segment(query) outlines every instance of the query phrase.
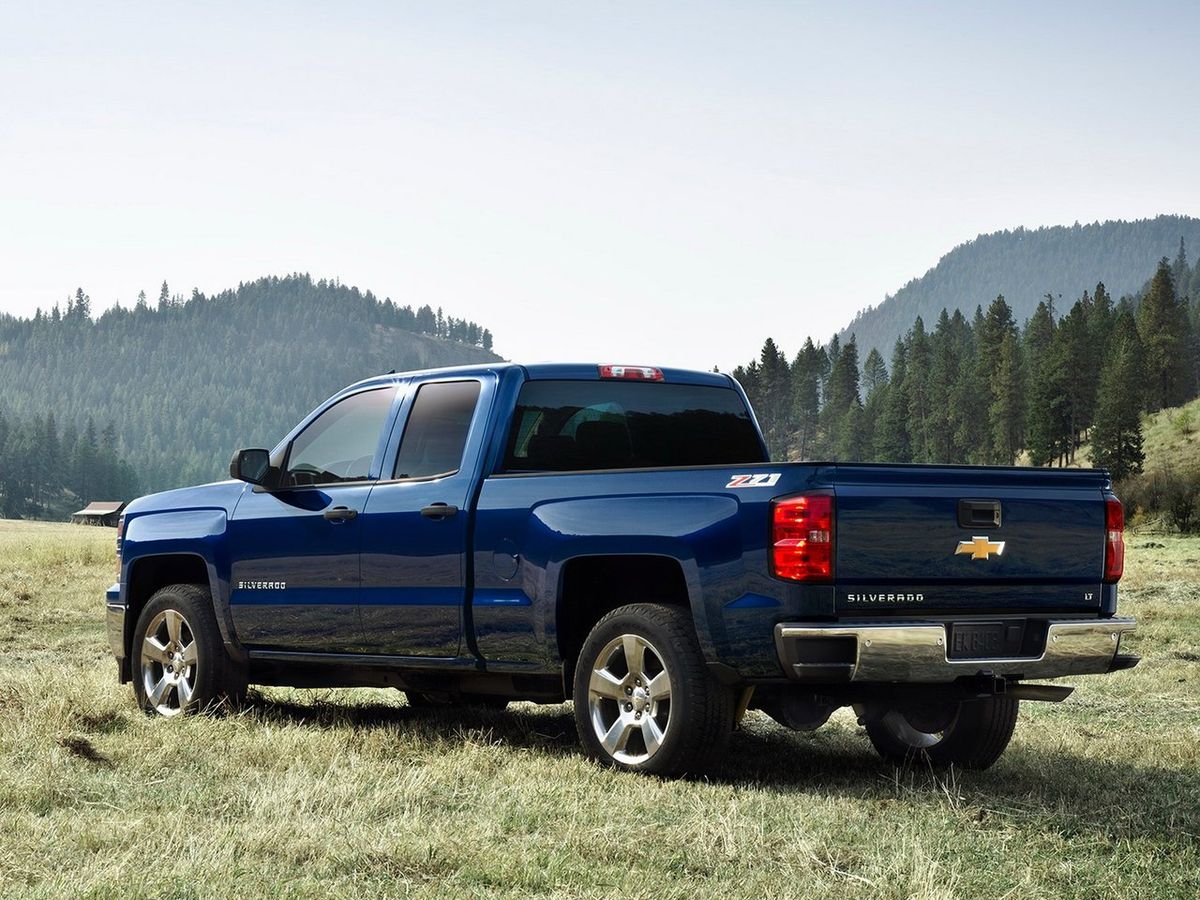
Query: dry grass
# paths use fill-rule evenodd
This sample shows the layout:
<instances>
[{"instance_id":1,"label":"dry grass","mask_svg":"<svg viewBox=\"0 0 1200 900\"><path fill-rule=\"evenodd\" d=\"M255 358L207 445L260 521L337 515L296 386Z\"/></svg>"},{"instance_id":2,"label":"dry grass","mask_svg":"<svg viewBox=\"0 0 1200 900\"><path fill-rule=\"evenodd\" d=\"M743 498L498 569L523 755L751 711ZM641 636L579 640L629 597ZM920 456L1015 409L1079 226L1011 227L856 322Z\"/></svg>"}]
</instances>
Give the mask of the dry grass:
<instances>
[{"instance_id":1,"label":"dry grass","mask_svg":"<svg viewBox=\"0 0 1200 900\"><path fill-rule=\"evenodd\" d=\"M517 706L507 714L418 715L389 691L263 691L248 710L235 716L157 722L135 711L131 691L117 686L102 631L102 591L111 579L111 530L0 521L0 896L359 896L888 897L1196 897L1200 886L1200 539L1132 536L1123 606L1144 621L1131 647L1147 657L1133 672L1081 680L1077 695L1062 705L1024 704L1014 745L992 771L935 776L919 769L895 769L878 762L851 718L841 715L815 735L791 734L753 713L736 738L726 768L707 781L666 782L605 772L579 757L568 707Z\"/></svg>"}]
</instances>

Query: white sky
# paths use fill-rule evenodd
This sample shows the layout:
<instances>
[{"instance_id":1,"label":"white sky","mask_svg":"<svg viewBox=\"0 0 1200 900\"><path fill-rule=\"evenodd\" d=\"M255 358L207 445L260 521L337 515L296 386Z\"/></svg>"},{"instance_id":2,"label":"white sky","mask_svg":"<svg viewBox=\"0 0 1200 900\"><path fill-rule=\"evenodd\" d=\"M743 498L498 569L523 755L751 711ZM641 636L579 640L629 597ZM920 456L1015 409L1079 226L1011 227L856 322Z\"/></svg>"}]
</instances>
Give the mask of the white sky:
<instances>
[{"instance_id":1,"label":"white sky","mask_svg":"<svg viewBox=\"0 0 1200 900\"><path fill-rule=\"evenodd\" d=\"M997 228L1200 212L1200 3L1075 4L607 3L54 3L0 4L0 311L29 315L83 286L97 310L168 281L175 292L214 291L260 275L306 270L418 306L426 302L493 328L499 352L518 360L569 359L727 368L750 357L770 334L791 354L808 333L822 340L962 241Z\"/></svg>"}]
</instances>

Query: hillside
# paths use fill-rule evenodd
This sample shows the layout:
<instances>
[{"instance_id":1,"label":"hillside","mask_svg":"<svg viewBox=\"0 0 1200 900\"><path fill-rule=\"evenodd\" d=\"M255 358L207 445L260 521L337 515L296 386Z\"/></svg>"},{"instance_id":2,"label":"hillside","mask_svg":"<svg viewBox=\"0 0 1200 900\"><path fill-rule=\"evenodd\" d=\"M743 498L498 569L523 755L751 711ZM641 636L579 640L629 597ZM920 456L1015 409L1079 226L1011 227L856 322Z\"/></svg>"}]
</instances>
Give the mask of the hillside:
<instances>
[{"instance_id":1,"label":"hillside","mask_svg":"<svg viewBox=\"0 0 1200 900\"><path fill-rule=\"evenodd\" d=\"M1005 297L1018 324L1028 318L1048 292L1068 303L1101 280L1115 299L1142 289L1159 258L1175 258L1181 237L1191 249L1200 248L1200 218L1162 215L1152 219L1008 230L982 235L951 250L931 269L876 305L860 312L840 335L843 341L853 332L863 357L875 347L888 359L895 339L909 330L918 315L931 328L941 309L960 310L970 319L977 305L985 307L1000 293Z\"/></svg>"},{"instance_id":2,"label":"hillside","mask_svg":"<svg viewBox=\"0 0 1200 900\"><path fill-rule=\"evenodd\" d=\"M1142 421L1143 433L1144 470L1148 473L1172 471L1200 475L1200 397L1178 407L1171 407L1144 416ZM1089 441L1081 445L1071 467L1085 468L1091 466L1091 445Z\"/></svg>"},{"instance_id":3,"label":"hillside","mask_svg":"<svg viewBox=\"0 0 1200 900\"><path fill-rule=\"evenodd\" d=\"M143 492L221 477L233 449L245 446L270 446L318 402L346 384L380 372L495 360L490 333L475 323L446 318L425 306L415 312L352 287L295 274L284 278L264 278L209 297L195 291L189 299L169 296L165 284L158 304L112 309L92 320L87 296L79 291L63 314L58 308L29 320L0 316L0 411L27 421L53 412L58 426L84 430L90 417L100 432L110 424L116 431L117 452L132 464Z\"/></svg>"}]
</instances>

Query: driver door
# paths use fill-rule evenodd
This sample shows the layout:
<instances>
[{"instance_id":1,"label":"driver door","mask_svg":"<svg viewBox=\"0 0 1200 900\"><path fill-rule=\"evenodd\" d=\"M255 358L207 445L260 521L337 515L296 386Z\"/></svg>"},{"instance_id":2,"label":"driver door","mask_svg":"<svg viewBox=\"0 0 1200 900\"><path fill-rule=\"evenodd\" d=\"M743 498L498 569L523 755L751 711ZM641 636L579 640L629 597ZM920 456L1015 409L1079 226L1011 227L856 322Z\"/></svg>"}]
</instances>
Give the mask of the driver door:
<instances>
[{"instance_id":1,"label":"driver door","mask_svg":"<svg viewBox=\"0 0 1200 900\"><path fill-rule=\"evenodd\" d=\"M364 390L340 399L319 413L289 444L281 468L280 486L275 489L247 488L230 519L228 547L231 551L230 607L239 639L249 648L349 652L361 649L362 635L359 613L361 514L378 473L383 444L392 418L397 388L391 385Z\"/></svg>"}]
</instances>

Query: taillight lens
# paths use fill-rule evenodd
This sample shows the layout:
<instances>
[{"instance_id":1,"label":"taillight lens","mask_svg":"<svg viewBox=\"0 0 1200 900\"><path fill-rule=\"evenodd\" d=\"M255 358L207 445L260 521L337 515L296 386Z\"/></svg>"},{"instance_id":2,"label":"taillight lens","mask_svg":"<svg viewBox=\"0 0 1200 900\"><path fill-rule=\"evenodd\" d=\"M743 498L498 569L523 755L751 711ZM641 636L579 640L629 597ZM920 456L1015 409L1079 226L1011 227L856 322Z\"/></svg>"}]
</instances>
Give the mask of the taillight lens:
<instances>
[{"instance_id":1,"label":"taillight lens","mask_svg":"<svg viewBox=\"0 0 1200 900\"><path fill-rule=\"evenodd\" d=\"M1105 547L1104 582L1115 583L1122 577L1125 549L1123 537L1124 525L1123 506L1116 497L1106 497L1105 504L1106 538Z\"/></svg>"},{"instance_id":2,"label":"taillight lens","mask_svg":"<svg viewBox=\"0 0 1200 900\"><path fill-rule=\"evenodd\" d=\"M827 582L833 579L834 521L834 497L827 493L814 493L778 500L772 505L771 562L772 572L775 576L790 580L808 582Z\"/></svg>"}]
</instances>

